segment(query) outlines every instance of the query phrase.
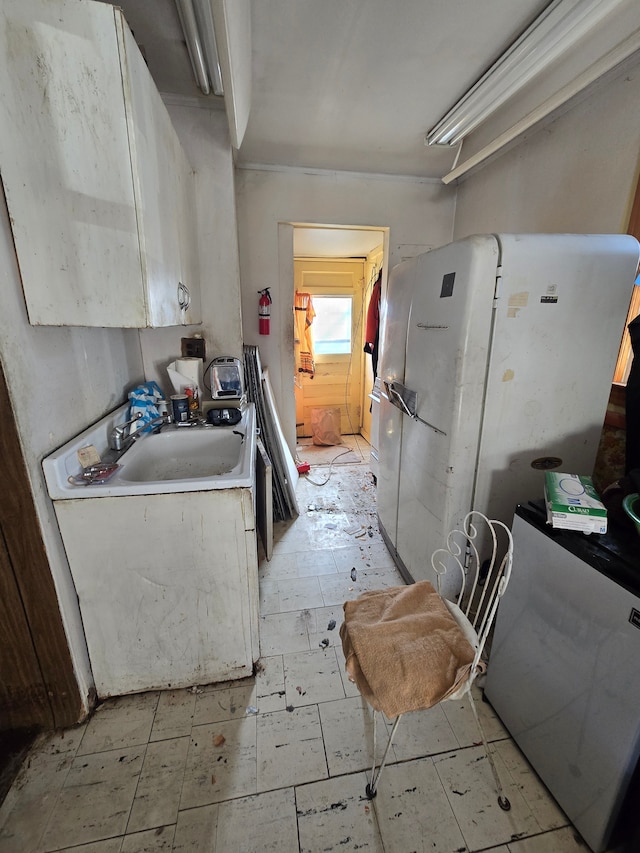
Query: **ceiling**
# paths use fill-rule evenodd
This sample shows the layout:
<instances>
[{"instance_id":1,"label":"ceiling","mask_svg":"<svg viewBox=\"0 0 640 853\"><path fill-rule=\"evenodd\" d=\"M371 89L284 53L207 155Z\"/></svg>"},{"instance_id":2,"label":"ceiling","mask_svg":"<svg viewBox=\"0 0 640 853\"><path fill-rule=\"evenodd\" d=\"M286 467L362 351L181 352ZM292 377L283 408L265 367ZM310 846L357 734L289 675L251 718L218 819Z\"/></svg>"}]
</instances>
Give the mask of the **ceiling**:
<instances>
[{"instance_id":1,"label":"ceiling","mask_svg":"<svg viewBox=\"0 0 640 853\"><path fill-rule=\"evenodd\" d=\"M361 229L295 226L294 231L293 253L296 258L315 258L322 257L345 258L365 258L369 253L383 245L385 236L383 231L375 229Z\"/></svg>"},{"instance_id":2,"label":"ceiling","mask_svg":"<svg viewBox=\"0 0 640 853\"><path fill-rule=\"evenodd\" d=\"M548 0L249 0L251 9L252 68L251 73L251 105L246 132L236 157L237 163L439 178L452 168L455 150L424 146L424 135L547 4ZM201 96L196 86L178 18L174 0L118 0L146 59L161 94L203 99L213 107L224 108L221 98Z\"/></svg>"}]
</instances>

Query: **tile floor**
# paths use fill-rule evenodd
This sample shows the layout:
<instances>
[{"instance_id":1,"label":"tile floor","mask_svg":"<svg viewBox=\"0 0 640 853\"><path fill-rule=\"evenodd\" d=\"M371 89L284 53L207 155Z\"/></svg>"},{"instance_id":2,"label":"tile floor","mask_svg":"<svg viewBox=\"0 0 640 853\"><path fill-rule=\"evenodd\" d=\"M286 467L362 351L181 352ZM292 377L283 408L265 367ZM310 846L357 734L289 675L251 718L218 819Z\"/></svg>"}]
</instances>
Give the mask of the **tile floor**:
<instances>
[{"instance_id":1,"label":"tile floor","mask_svg":"<svg viewBox=\"0 0 640 853\"><path fill-rule=\"evenodd\" d=\"M104 703L85 725L39 739L0 809L0 853L23 853L72 850L76 853L137 853L161 851L236 853L361 850L391 853L492 850L496 853L585 853L585 847L486 704L478 702L513 808L507 813L498 808L492 780L467 704L452 703L406 717L399 729L390 764L382 777L377 799L370 803L364 795L371 742L371 714L345 676L339 636L343 601L365 590L401 582L376 528L375 489L369 473L366 443L350 441L363 460L360 464L333 465L331 478L322 486L330 467L313 467L309 479L301 478L297 492L302 515L294 522L277 524L273 559L260 565L262 658L257 676L246 681L122 697Z\"/></svg>"}]
</instances>

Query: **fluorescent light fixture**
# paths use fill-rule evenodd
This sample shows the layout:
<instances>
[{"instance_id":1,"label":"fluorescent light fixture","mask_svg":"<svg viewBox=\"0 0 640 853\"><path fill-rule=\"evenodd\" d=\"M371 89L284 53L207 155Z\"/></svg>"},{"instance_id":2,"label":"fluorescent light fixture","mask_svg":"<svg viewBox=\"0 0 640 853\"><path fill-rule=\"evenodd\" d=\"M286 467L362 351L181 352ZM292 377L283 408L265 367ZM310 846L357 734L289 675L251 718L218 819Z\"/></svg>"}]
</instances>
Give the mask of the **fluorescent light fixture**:
<instances>
[{"instance_id":1,"label":"fluorescent light fixture","mask_svg":"<svg viewBox=\"0 0 640 853\"><path fill-rule=\"evenodd\" d=\"M197 84L203 93L207 96L212 90L215 95L224 95L214 27L211 0L175 0L193 69Z\"/></svg>"},{"instance_id":2,"label":"fluorescent light fixture","mask_svg":"<svg viewBox=\"0 0 640 853\"><path fill-rule=\"evenodd\" d=\"M626 60L640 50L640 30L630 36L553 95L458 166L456 161L451 171L442 178L443 183L448 184L458 179L488 159L584 90L591 84L622 64Z\"/></svg>"},{"instance_id":3,"label":"fluorescent light fixture","mask_svg":"<svg viewBox=\"0 0 640 853\"><path fill-rule=\"evenodd\" d=\"M553 0L542 13L462 98L426 135L425 142L430 145L456 145L532 79L595 27L604 17L620 4L621 0Z\"/></svg>"}]
</instances>

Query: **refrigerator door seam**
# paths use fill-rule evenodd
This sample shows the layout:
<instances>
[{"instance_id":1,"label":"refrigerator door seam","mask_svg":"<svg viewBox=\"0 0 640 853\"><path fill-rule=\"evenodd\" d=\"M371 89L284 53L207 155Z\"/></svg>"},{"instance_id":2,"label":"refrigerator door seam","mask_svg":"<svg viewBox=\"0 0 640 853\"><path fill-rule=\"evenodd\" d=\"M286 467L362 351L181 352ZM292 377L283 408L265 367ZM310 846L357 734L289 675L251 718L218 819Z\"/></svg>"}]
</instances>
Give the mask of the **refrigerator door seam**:
<instances>
[{"instance_id":1,"label":"refrigerator door seam","mask_svg":"<svg viewBox=\"0 0 640 853\"><path fill-rule=\"evenodd\" d=\"M502 265L498 264L496 271L496 276L494 292L494 296L493 307L496 308L497 306L497 300L501 299L502 291Z\"/></svg>"},{"instance_id":2,"label":"refrigerator door seam","mask_svg":"<svg viewBox=\"0 0 640 853\"><path fill-rule=\"evenodd\" d=\"M502 266L500 262L496 268L496 274L492 307L489 338L488 342L481 408L481 416L480 420L472 487L471 492L471 509L475 510L479 475L480 461L482 457L486 414L486 404L488 392L488 382L493 353L497 311L502 274Z\"/></svg>"}]
</instances>

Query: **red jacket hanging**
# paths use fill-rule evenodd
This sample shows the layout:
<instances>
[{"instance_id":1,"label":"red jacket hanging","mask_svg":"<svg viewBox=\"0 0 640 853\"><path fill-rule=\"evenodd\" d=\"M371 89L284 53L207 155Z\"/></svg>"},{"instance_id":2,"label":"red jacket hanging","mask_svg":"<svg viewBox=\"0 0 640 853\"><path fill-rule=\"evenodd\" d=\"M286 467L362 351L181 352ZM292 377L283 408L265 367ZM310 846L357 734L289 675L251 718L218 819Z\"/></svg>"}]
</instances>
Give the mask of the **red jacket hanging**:
<instances>
[{"instance_id":1,"label":"red jacket hanging","mask_svg":"<svg viewBox=\"0 0 640 853\"><path fill-rule=\"evenodd\" d=\"M365 340L364 351L372 355L372 364L374 379L377 375L377 368L379 344L379 327L381 288L382 269L380 271L373 287L367 311L365 331Z\"/></svg>"},{"instance_id":2,"label":"red jacket hanging","mask_svg":"<svg viewBox=\"0 0 640 853\"><path fill-rule=\"evenodd\" d=\"M381 289L381 271L374 285L368 307L367 314L365 332L365 342L371 346L375 343L378 332L379 324L380 303Z\"/></svg>"}]
</instances>

